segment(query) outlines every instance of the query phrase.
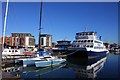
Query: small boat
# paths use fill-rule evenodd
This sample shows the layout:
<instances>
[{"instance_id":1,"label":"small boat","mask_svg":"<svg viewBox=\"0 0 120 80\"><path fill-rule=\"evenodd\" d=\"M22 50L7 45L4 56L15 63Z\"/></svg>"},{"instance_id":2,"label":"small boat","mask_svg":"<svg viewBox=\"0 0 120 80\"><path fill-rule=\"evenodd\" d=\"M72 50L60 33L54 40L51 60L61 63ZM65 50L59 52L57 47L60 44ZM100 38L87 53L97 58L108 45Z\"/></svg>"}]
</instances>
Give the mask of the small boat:
<instances>
[{"instance_id":1,"label":"small boat","mask_svg":"<svg viewBox=\"0 0 120 80\"><path fill-rule=\"evenodd\" d=\"M17 59L15 61L16 64L21 64L25 67L27 67L29 65L34 65L35 61L43 60L43 59L42 55L41 57L37 57L29 58Z\"/></svg>"},{"instance_id":2,"label":"small boat","mask_svg":"<svg viewBox=\"0 0 120 80\"><path fill-rule=\"evenodd\" d=\"M42 51L38 53L36 57L29 58L17 59L16 58L15 63L18 63L23 64L24 67L26 67L30 65L35 65L35 62L38 61L45 61L45 57L49 57L50 55L51 54L46 51L47 52L44 51Z\"/></svg>"},{"instance_id":3,"label":"small boat","mask_svg":"<svg viewBox=\"0 0 120 80\"><path fill-rule=\"evenodd\" d=\"M24 55L21 50L17 49L12 49L8 48L10 49L6 48L4 50L3 48L2 55L2 59L11 58L19 58L19 57Z\"/></svg>"},{"instance_id":4,"label":"small boat","mask_svg":"<svg viewBox=\"0 0 120 80\"><path fill-rule=\"evenodd\" d=\"M2 55L23 55L23 53L20 53L22 52L18 49L4 49L2 53Z\"/></svg>"},{"instance_id":5,"label":"small boat","mask_svg":"<svg viewBox=\"0 0 120 80\"><path fill-rule=\"evenodd\" d=\"M35 58L28 58L24 60L23 61L23 66L26 67L30 65L35 65L35 62L38 61L44 61L44 58L42 57L37 57Z\"/></svg>"},{"instance_id":6,"label":"small boat","mask_svg":"<svg viewBox=\"0 0 120 80\"><path fill-rule=\"evenodd\" d=\"M66 61L66 59L59 58L54 56L49 56L51 57L45 57L45 60L43 61L39 61L35 62L35 66L38 67L46 67L58 65Z\"/></svg>"}]
</instances>

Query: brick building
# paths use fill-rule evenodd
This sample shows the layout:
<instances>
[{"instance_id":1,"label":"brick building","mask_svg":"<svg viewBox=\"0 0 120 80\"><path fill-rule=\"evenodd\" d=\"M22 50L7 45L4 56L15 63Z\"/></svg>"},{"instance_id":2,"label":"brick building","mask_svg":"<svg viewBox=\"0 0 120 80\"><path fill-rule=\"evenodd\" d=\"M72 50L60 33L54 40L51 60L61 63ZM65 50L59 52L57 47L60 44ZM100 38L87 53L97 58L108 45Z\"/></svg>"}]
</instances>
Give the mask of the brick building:
<instances>
[{"instance_id":1,"label":"brick building","mask_svg":"<svg viewBox=\"0 0 120 80\"><path fill-rule=\"evenodd\" d=\"M12 33L12 36L6 36L5 39L5 45L6 45L10 47L35 47L35 40L34 36L33 36L29 33ZM0 42L3 43L3 38L0 38Z\"/></svg>"}]
</instances>

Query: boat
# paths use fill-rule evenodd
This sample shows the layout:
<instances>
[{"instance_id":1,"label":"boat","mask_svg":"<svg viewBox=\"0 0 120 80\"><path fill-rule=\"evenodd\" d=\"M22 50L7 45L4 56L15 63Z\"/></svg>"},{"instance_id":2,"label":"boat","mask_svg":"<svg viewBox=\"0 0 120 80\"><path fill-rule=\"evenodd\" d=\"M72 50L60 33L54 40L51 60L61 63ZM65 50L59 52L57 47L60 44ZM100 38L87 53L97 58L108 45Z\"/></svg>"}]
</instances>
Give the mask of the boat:
<instances>
[{"instance_id":1,"label":"boat","mask_svg":"<svg viewBox=\"0 0 120 80\"><path fill-rule=\"evenodd\" d=\"M107 51L108 51L105 47L102 40L101 39L101 35L99 39L98 40L96 33L97 35L97 32L93 32L89 31L90 32L80 32L76 33L75 39L72 43L70 47L68 48L68 52L64 53L69 57L89 57L94 58L102 55L106 55Z\"/></svg>"},{"instance_id":2,"label":"boat","mask_svg":"<svg viewBox=\"0 0 120 80\"><path fill-rule=\"evenodd\" d=\"M15 59L15 63L17 64L21 64L25 67L32 65L35 65L35 62L38 61L44 61L45 56L46 57L49 57L51 55L47 52L42 51L40 52L34 57L29 58ZM42 55L41 56L41 54L42 54Z\"/></svg>"},{"instance_id":3,"label":"boat","mask_svg":"<svg viewBox=\"0 0 120 80\"><path fill-rule=\"evenodd\" d=\"M35 57L37 58L28 58L23 60L23 66L26 67L31 65L35 65L35 62L40 61L44 61L44 58L40 57Z\"/></svg>"},{"instance_id":4,"label":"boat","mask_svg":"<svg viewBox=\"0 0 120 80\"><path fill-rule=\"evenodd\" d=\"M2 55L2 59L11 58L19 58L20 56L24 56L24 55L21 50L17 49L5 48L4 50L3 48Z\"/></svg>"},{"instance_id":5,"label":"boat","mask_svg":"<svg viewBox=\"0 0 120 80\"><path fill-rule=\"evenodd\" d=\"M57 44L53 49L52 47L53 53L62 53L67 51L69 46L71 46L71 42L70 44L71 41L67 40L60 40L56 42L58 43Z\"/></svg>"},{"instance_id":6,"label":"boat","mask_svg":"<svg viewBox=\"0 0 120 80\"><path fill-rule=\"evenodd\" d=\"M23 55L19 49L4 49L2 53L2 55Z\"/></svg>"},{"instance_id":7,"label":"boat","mask_svg":"<svg viewBox=\"0 0 120 80\"><path fill-rule=\"evenodd\" d=\"M38 67L48 67L58 65L66 61L66 59L59 58L56 56L48 56L50 57L45 57L45 60L41 61L39 61L35 62L35 66Z\"/></svg>"},{"instance_id":8,"label":"boat","mask_svg":"<svg viewBox=\"0 0 120 80\"><path fill-rule=\"evenodd\" d=\"M21 64L25 67L32 65L34 65L36 60L37 61L43 60L43 59L42 55L41 57L37 57L29 58L17 59L15 60L15 64Z\"/></svg>"},{"instance_id":9,"label":"boat","mask_svg":"<svg viewBox=\"0 0 120 80\"><path fill-rule=\"evenodd\" d=\"M58 51L56 50L60 51L58 50L62 51L67 50L70 45L71 47L71 43L70 42L72 41L64 40L59 40L61 41L57 41L57 46L56 44L55 48L52 48L53 51Z\"/></svg>"}]
</instances>

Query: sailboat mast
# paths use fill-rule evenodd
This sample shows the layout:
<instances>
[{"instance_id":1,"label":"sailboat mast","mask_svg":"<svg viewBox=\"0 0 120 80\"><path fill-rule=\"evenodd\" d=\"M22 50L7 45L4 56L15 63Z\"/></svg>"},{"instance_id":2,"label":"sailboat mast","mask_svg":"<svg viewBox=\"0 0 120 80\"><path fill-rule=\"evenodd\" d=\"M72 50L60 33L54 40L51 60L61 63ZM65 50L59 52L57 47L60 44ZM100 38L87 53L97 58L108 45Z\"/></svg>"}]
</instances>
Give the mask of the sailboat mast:
<instances>
[{"instance_id":1,"label":"sailboat mast","mask_svg":"<svg viewBox=\"0 0 120 80\"><path fill-rule=\"evenodd\" d=\"M3 47L4 49L5 38L6 33L5 35L6 32L6 24L8 11L8 4L9 0L7 0L6 7L5 17L4 21L4 25L3 38Z\"/></svg>"},{"instance_id":2,"label":"sailboat mast","mask_svg":"<svg viewBox=\"0 0 120 80\"><path fill-rule=\"evenodd\" d=\"M39 29L39 43L38 48L40 51L41 43L41 28L42 30L41 26L42 16L42 0L41 0L40 7L40 16Z\"/></svg>"}]
</instances>

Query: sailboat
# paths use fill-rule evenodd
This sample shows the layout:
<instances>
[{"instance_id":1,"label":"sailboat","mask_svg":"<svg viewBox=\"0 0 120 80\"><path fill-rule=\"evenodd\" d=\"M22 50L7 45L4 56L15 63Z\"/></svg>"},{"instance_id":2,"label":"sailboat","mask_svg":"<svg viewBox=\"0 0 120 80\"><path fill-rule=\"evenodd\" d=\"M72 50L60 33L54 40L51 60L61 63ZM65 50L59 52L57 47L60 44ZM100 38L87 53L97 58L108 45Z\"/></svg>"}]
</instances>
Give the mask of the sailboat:
<instances>
[{"instance_id":1,"label":"sailboat","mask_svg":"<svg viewBox=\"0 0 120 80\"><path fill-rule=\"evenodd\" d=\"M44 52L40 50L40 45L38 47L39 47L38 51L36 56L32 58L18 59L15 60L15 63L19 63L23 64L24 67L27 67L29 65L34 65L36 61L40 61L45 59L44 58L42 54L44 53ZM39 26L40 24L39 29L39 45L40 43L40 39L41 29L41 22L42 8L42 0L40 6L41 6L40 9L40 22Z\"/></svg>"},{"instance_id":2,"label":"sailboat","mask_svg":"<svg viewBox=\"0 0 120 80\"><path fill-rule=\"evenodd\" d=\"M40 15L40 19L39 32L39 41L38 50L38 54L41 56L47 55L50 57L43 57L46 59L42 61L39 61L35 62L35 66L38 67L44 67L51 66L52 64L52 66L61 64L62 63L66 61L66 59L59 58L56 56L51 56L52 53L49 51L43 51L45 50L44 48L42 52L41 49L42 51L41 46L41 42L40 44L41 40L41 28L42 30L41 26L41 22L42 18L41 20L42 16L42 0L41 1L41 6Z\"/></svg>"},{"instance_id":3,"label":"sailboat","mask_svg":"<svg viewBox=\"0 0 120 80\"><path fill-rule=\"evenodd\" d=\"M39 33L39 44L38 49L37 56L33 58L23 59L19 59L15 60L15 64L16 63L22 62L23 66L25 67L29 65L36 65L36 67L44 67L52 65L54 65L62 63L66 61L66 59L59 58L56 56L51 56L51 52L50 51L46 51L41 49L40 39L41 33L41 23L42 9L42 0L41 0L41 4L40 13L40 20ZM52 60L53 63L51 63ZM42 66L41 64L42 62Z\"/></svg>"},{"instance_id":4,"label":"sailboat","mask_svg":"<svg viewBox=\"0 0 120 80\"><path fill-rule=\"evenodd\" d=\"M4 21L4 25L3 29L4 27L3 33L3 37L2 35L3 39L2 37L3 40L2 44L3 42L2 49L2 51L1 49L2 53L2 59L11 58L20 58L18 57L25 55L20 51L22 50L17 49L5 48L5 42L6 30L7 18L9 5L9 0L7 0L6 4L6 8Z\"/></svg>"}]
</instances>

